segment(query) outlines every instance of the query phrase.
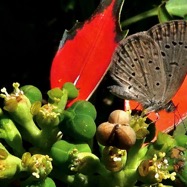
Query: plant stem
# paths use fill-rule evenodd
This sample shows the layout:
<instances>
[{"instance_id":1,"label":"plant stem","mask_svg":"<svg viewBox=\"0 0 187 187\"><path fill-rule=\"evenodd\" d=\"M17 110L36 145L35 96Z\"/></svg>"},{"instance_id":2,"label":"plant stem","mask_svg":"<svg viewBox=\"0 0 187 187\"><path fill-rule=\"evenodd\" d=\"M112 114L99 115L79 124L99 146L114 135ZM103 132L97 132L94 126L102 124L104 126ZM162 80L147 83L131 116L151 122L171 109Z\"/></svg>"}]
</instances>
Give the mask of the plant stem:
<instances>
[{"instance_id":1,"label":"plant stem","mask_svg":"<svg viewBox=\"0 0 187 187\"><path fill-rule=\"evenodd\" d=\"M148 18L148 17L157 16L158 12L157 8L158 10L157 6L156 8L154 8L150 10L146 11L135 16L125 20L126 21L122 21L121 24L122 27L125 27L141 20Z\"/></svg>"}]
</instances>

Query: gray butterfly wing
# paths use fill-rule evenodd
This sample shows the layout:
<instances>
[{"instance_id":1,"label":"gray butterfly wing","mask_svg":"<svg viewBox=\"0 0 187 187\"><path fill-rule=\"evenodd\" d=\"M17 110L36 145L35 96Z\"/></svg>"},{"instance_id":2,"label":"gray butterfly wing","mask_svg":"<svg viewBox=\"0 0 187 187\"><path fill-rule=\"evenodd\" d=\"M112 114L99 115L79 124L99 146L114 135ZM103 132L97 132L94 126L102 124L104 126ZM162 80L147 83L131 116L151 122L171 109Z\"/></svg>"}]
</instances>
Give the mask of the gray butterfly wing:
<instances>
[{"instance_id":1,"label":"gray butterfly wing","mask_svg":"<svg viewBox=\"0 0 187 187\"><path fill-rule=\"evenodd\" d=\"M124 99L132 100L136 100L142 104L145 109L150 106L156 101L160 102L160 98L162 98L165 93L166 89L166 77L164 71L164 67L159 47L150 36L147 35L146 32L142 32L130 36L122 40L117 47L112 57L111 66L109 70L111 77L116 81L118 85L116 85L109 87L110 91L115 95Z\"/></svg>"},{"instance_id":2,"label":"gray butterfly wing","mask_svg":"<svg viewBox=\"0 0 187 187\"><path fill-rule=\"evenodd\" d=\"M180 87L186 75L187 71L187 22L183 20L177 20L175 21L171 21L153 26L150 30L148 30L147 34L151 36L155 42L157 42L160 48L161 53L164 64L164 66L166 77L166 92L164 96L165 103L166 103L172 99L172 98Z\"/></svg>"}]
</instances>

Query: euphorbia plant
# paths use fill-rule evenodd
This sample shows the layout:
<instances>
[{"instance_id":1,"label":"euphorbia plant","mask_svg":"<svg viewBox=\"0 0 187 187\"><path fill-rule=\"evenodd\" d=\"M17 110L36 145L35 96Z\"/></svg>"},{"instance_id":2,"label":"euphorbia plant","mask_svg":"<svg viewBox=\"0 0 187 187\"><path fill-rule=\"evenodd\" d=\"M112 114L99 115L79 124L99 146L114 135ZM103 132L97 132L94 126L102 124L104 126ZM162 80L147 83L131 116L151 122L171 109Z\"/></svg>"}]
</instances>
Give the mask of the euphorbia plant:
<instances>
[{"instance_id":1,"label":"euphorbia plant","mask_svg":"<svg viewBox=\"0 0 187 187\"><path fill-rule=\"evenodd\" d=\"M148 120L148 116L144 116L132 113L132 101L130 105L125 100L125 110L117 109L108 114L108 119L98 124L96 122L97 117L103 113L98 113L94 105L88 99L107 71L113 51L119 40L125 37L119 26L119 17L123 1L121 0L102 0L97 10L90 19L83 24L82 27L77 27L73 35L65 32L61 47L54 59L54 64L51 71L51 84L52 88L47 92L47 98L43 98L43 95L39 89L33 85L19 85L19 83L13 83L13 90L10 94L5 87L1 89L1 95L2 100L0 114L0 135L2 142L0 145L0 179L4 182L3 186L40 186L44 187L63 186L107 186L111 187L118 186L122 187L127 186L166 186L181 185L185 186L187 183L186 172L186 145L187 137L184 132L180 133L180 125L172 135L157 131L156 139L153 140L155 133L154 126L157 129L161 128ZM166 13L163 5L159 7L159 20L168 18L168 12ZM186 106L178 107L184 118L186 114ZM87 43L84 51L78 50L78 57L76 53L78 48L81 44L85 47L85 40ZM166 8L173 14L172 4L167 4ZM163 118L167 114L161 113L159 122L163 122ZM186 89L183 86L180 97ZM171 122L166 122L167 127L171 125ZM99 54L105 49L107 49L104 54ZM184 15L184 9L182 13L176 15ZM178 95L175 101L179 101Z\"/></svg>"},{"instance_id":2,"label":"euphorbia plant","mask_svg":"<svg viewBox=\"0 0 187 187\"><path fill-rule=\"evenodd\" d=\"M154 124L148 122L146 116L133 115L127 101L126 110L114 110L109 116L107 121L96 125L95 120L98 114L93 104L88 101L82 100L77 101L68 108L64 107L68 104L68 98L74 98L78 95L75 86L71 83L67 83L61 88L48 90L48 99L41 103L41 92L35 86L27 85L20 87L18 83L13 83L13 92L9 93L3 87L1 96L4 102L1 113L1 126L2 134L1 139L5 141L1 145L1 168L0 172L1 180L6 182L4 186L11 186L16 183L20 186L58 186L58 184L68 186L102 186L106 184L111 187L116 186L152 185L182 184L186 184L186 145L187 135L176 132L173 136L163 133L159 133L156 141L151 142L154 135L150 136L152 131L148 128Z\"/></svg>"}]
</instances>

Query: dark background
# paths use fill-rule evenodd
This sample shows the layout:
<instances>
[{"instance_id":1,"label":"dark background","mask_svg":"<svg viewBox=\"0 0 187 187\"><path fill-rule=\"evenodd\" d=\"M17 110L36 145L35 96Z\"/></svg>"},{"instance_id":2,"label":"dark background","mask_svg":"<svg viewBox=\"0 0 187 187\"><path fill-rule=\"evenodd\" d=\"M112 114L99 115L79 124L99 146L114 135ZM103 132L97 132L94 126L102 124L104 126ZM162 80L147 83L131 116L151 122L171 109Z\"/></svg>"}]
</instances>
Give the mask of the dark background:
<instances>
[{"instance_id":1,"label":"dark background","mask_svg":"<svg viewBox=\"0 0 187 187\"><path fill-rule=\"evenodd\" d=\"M50 81L49 79L51 63L56 52L63 33L65 29L71 29L76 20L83 21L91 15L100 2L99 0L47 0L17 0L13 1L7 0L0 0L0 58L1 62L0 75L0 88L4 87L4 86L11 89L13 82L19 82L21 85L30 84L37 86L44 94L50 87ZM142 12L151 9L159 4L161 2L157 0L152 1L148 0L141 1L135 0L126 0L123 7L121 18L123 20ZM142 21L129 26L130 32L131 33L147 29L155 22L157 22L157 18L149 18L146 22Z\"/></svg>"}]
</instances>

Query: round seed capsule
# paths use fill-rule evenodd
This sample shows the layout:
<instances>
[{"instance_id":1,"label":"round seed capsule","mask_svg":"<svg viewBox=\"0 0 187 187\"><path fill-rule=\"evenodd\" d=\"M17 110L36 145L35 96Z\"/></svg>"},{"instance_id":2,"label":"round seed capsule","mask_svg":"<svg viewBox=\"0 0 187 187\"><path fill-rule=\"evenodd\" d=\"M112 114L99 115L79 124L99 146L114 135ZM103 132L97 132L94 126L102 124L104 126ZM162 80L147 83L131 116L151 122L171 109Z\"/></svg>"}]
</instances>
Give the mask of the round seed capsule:
<instances>
[{"instance_id":1,"label":"round seed capsule","mask_svg":"<svg viewBox=\"0 0 187 187\"><path fill-rule=\"evenodd\" d=\"M136 136L135 132L130 126L126 125L115 124L107 122L104 122L98 126L96 133L96 137L99 143L105 146L114 146L120 149L128 149L133 145L135 144L136 140Z\"/></svg>"}]
</instances>

